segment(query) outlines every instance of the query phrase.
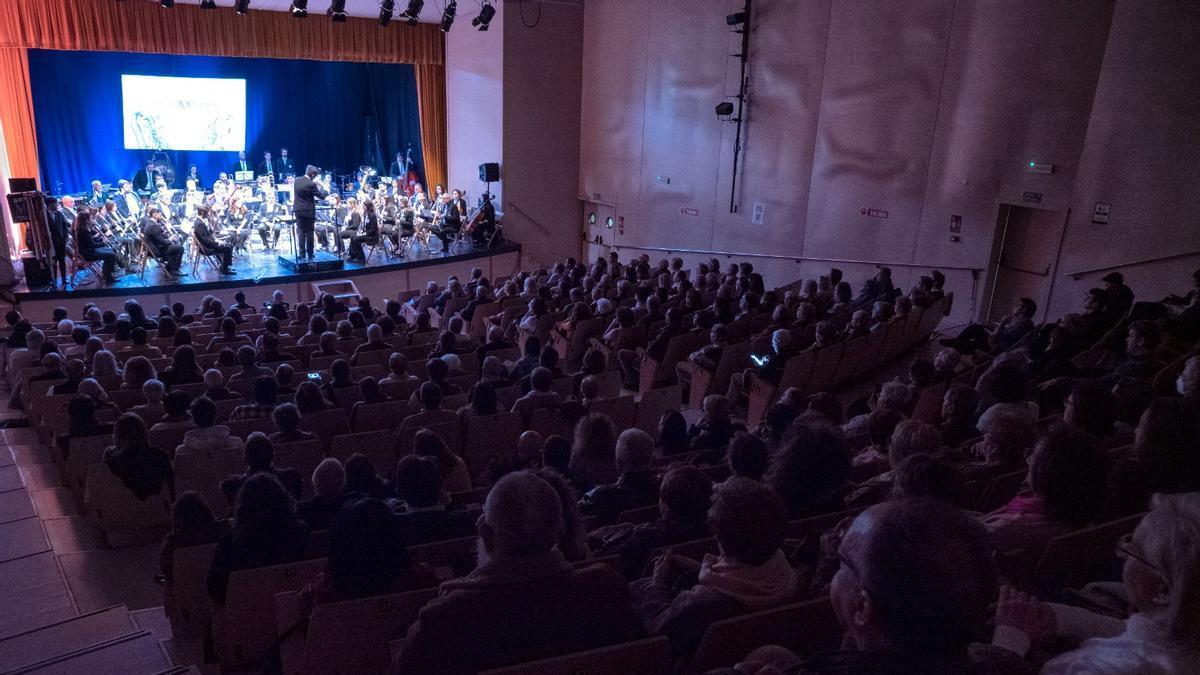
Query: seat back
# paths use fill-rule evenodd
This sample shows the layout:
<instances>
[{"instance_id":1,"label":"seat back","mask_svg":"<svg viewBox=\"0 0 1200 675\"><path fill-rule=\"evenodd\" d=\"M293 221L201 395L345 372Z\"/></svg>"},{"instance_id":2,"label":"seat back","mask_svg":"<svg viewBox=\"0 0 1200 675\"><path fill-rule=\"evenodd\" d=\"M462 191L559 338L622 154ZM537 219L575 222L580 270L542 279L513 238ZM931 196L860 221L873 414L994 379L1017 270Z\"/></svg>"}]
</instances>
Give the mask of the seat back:
<instances>
[{"instance_id":1,"label":"seat back","mask_svg":"<svg viewBox=\"0 0 1200 675\"><path fill-rule=\"evenodd\" d=\"M600 399L590 404L588 413L601 413L609 417L614 423L615 429L622 430L633 427L635 419L635 398L632 394L618 398Z\"/></svg>"},{"instance_id":2,"label":"seat back","mask_svg":"<svg viewBox=\"0 0 1200 675\"><path fill-rule=\"evenodd\" d=\"M176 455L174 461L175 481L177 494L193 490L203 496L211 508L219 517L225 514L229 508L228 501L220 489L220 481L231 475L241 473L244 468L243 453L229 448L181 453Z\"/></svg>"},{"instance_id":3,"label":"seat back","mask_svg":"<svg viewBox=\"0 0 1200 675\"><path fill-rule=\"evenodd\" d=\"M344 463L355 453L360 453L365 455L369 458L379 474L383 476L389 475L396 462L396 456L391 440L391 432L384 430L373 431L340 435L333 438L330 445L329 455L338 459Z\"/></svg>"},{"instance_id":4,"label":"seat back","mask_svg":"<svg viewBox=\"0 0 1200 675\"><path fill-rule=\"evenodd\" d=\"M258 667L267 649L275 637L274 595L281 592L299 590L326 568L327 560L322 558L234 572L229 579L225 605L214 612L214 639L222 670L226 671Z\"/></svg>"},{"instance_id":5,"label":"seat back","mask_svg":"<svg viewBox=\"0 0 1200 675\"><path fill-rule=\"evenodd\" d=\"M318 464L326 457L320 439L315 440L275 444L273 455L273 465L281 469L291 468L299 471L302 482L304 497L311 496L312 490L312 475Z\"/></svg>"},{"instance_id":6,"label":"seat back","mask_svg":"<svg viewBox=\"0 0 1200 675\"><path fill-rule=\"evenodd\" d=\"M949 382L940 382L924 388L920 391L911 416L915 419L936 425L940 422L942 405L945 393L949 385Z\"/></svg>"},{"instance_id":7,"label":"seat back","mask_svg":"<svg viewBox=\"0 0 1200 675\"><path fill-rule=\"evenodd\" d=\"M568 420L558 408L538 408L532 412L528 426L530 430L537 431L544 438L555 434L567 437L572 437L573 429Z\"/></svg>"},{"instance_id":8,"label":"seat back","mask_svg":"<svg viewBox=\"0 0 1200 675\"><path fill-rule=\"evenodd\" d=\"M987 513L1004 505L1017 495L1028 473L1025 469L997 476L991 479L981 494L977 506L978 511Z\"/></svg>"},{"instance_id":9,"label":"seat back","mask_svg":"<svg viewBox=\"0 0 1200 675\"><path fill-rule=\"evenodd\" d=\"M339 435L347 434L351 432L348 415L343 408L334 408L314 413L304 414L301 418L300 429L317 434L321 438L323 448L328 449L333 438Z\"/></svg>"},{"instance_id":10,"label":"seat back","mask_svg":"<svg viewBox=\"0 0 1200 675\"><path fill-rule=\"evenodd\" d=\"M870 335L854 339L844 344L842 357L833 371L826 386L831 388L839 386L849 381L860 368L860 364L866 357L869 346Z\"/></svg>"},{"instance_id":11,"label":"seat back","mask_svg":"<svg viewBox=\"0 0 1200 675\"><path fill-rule=\"evenodd\" d=\"M723 394L728 390L730 380L733 374L740 371L749 366L749 360L751 344L749 340L744 340L726 346L722 351L720 360L704 395L713 394ZM793 366L789 361L787 367Z\"/></svg>"},{"instance_id":12,"label":"seat back","mask_svg":"<svg viewBox=\"0 0 1200 675\"><path fill-rule=\"evenodd\" d=\"M407 401L388 401L384 402L361 405L355 410L353 429L355 433L383 430L391 431L395 429L407 414Z\"/></svg>"},{"instance_id":13,"label":"seat back","mask_svg":"<svg viewBox=\"0 0 1200 675\"><path fill-rule=\"evenodd\" d=\"M805 393L810 394L819 392L827 388L833 381L834 374L845 351L845 347L839 344L816 351L811 375L804 388Z\"/></svg>"},{"instance_id":14,"label":"seat back","mask_svg":"<svg viewBox=\"0 0 1200 675\"><path fill-rule=\"evenodd\" d=\"M225 422L224 424L230 431L230 435L234 437L240 438L244 441L253 432L258 431L269 435L277 430L273 422L268 416L264 418L247 419Z\"/></svg>"},{"instance_id":15,"label":"seat back","mask_svg":"<svg viewBox=\"0 0 1200 675\"><path fill-rule=\"evenodd\" d=\"M709 625L698 649L686 672L701 673L722 667L731 667L757 647L770 644L786 646L803 658L816 652L837 648L840 642L842 630L833 609L831 600L827 597L800 603L795 603L725 619Z\"/></svg>"},{"instance_id":16,"label":"seat back","mask_svg":"<svg viewBox=\"0 0 1200 675\"><path fill-rule=\"evenodd\" d=\"M141 531L154 537L153 529L171 524L171 500L165 483L158 494L143 500L138 499L105 464L93 464L88 468L84 496L84 509L89 518L100 526L110 543L115 543L114 538L122 534Z\"/></svg>"},{"instance_id":17,"label":"seat back","mask_svg":"<svg viewBox=\"0 0 1200 675\"><path fill-rule=\"evenodd\" d=\"M295 630L280 646L284 675L343 675L387 672L390 662L388 641L403 637L423 606L437 595L437 588L376 596L353 600L320 604L313 608L308 623L307 636ZM297 622L302 620L301 604L297 592L291 591L275 595L276 632L283 635Z\"/></svg>"},{"instance_id":18,"label":"seat back","mask_svg":"<svg viewBox=\"0 0 1200 675\"><path fill-rule=\"evenodd\" d=\"M484 671L480 675L653 675L670 672L672 667L670 645L666 637L655 637L546 659L508 667Z\"/></svg>"},{"instance_id":19,"label":"seat back","mask_svg":"<svg viewBox=\"0 0 1200 675\"><path fill-rule=\"evenodd\" d=\"M645 431L653 436L657 436L659 420L664 412L668 410L678 410L682 407L681 402L681 386L673 385L645 391L641 394L636 407L634 426Z\"/></svg>"},{"instance_id":20,"label":"seat back","mask_svg":"<svg viewBox=\"0 0 1200 675\"><path fill-rule=\"evenodd\" d=\"M69 487L79 493L83 492L90 467L99 464L106 448L112 445L112 435L107 433L102 435L71 438L69 442L65 470L66 479Z\"/></svg>"},{"instance_id":21,"label":"seat back","mask_svg":"<svg viewBox=\"0 0 1200 675\"><path fill-rule=\"evenodd\" d=\"M408 551L413 563L425 563L437 571L439 578L446 578L450 576L461 576L470 572L476 564L476 547L478 538L473 536L408 547Z\"/></svg>"},{"instance_id":22,"label":"seat back","mask_svg":"<svg viewBox=\"0 0 1200 675\"><path fill-rule=\"evenodd\" d=\"M208 628L211 616L211 604L206 585L207 576L216 548L216 543L177 548L173 551L172 578L166 582L165 595L165 608L175 636L202 636Z\"/></svg>"},{"instance_id":23,"label":"seat back","mask_svg":"<svg viewBox=\"0 0 1200 675\"><path fill-rule=\"evenodd\" d=\"M466 419L463 458L469 472L473 478L484 472L492 460L515 449L517 441L522 431L522 421L520 413L508 412L487 416L473 416Z\"/></svg>"},{"instance_id":24,"label":"seat back","mask_svg":"<svg viewBox=\"0 0 1200 675\"><path fill-rule=\"evenodd\" d=\"M1089 582L1107 578L1120 567L1115 555L1115 547L1119 539L1136 528L1145 514L1138 514L1085 528L1050 540L1035 567L1034 578L1039 588L1049 591L1057 591L1063 588L1078 588Z\"/></svg>"}]
</instances>

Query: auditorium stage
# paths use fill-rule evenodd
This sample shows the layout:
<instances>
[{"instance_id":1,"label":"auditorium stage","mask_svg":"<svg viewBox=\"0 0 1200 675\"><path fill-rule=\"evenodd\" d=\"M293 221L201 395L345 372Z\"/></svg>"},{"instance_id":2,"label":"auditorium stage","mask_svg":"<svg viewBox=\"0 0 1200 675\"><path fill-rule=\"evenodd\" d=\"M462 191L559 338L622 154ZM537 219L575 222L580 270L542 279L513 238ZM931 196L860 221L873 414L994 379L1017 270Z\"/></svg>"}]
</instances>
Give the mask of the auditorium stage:
<instances>
[{"instance_id":1,"label":"auditorium stage","mask_svg":"<svg viewBox=\"0 0 1200 675\"><path fill-rule=\"evenodd\" d=\"M183 269L190 274L173 280L152 263L143 280L136 274L124 274L114 285L100 285L89 272L86 276L92 284L70 289L30 289L23 282L10 289L25 313L64 306L75 315L77 308L90 301L104 308L116 307L126 298L137 298L153 315L159 305L179 301L189 304L210 293L229 300L235 290L244 290L249 302L256 305L269 298L274 289L282 289L291 301L312 299L314 282L346 279L352 281L363 295L378 303L404 290L423 287L426 281L433 280L443 285L449 275L466 276L472 267L480 267L489 278L512 273L519 268L521 248L516 242L506 242L488 250L474 250L462 245L447 255L420 250L403 258L389 258L379 251L368 265L347 262L342 270L297 274L283 266L274 252L256 251L234 260L235 276L222 276L203 263L192 275L190 261L186 260Z\"/></svg>"}]
</instances>

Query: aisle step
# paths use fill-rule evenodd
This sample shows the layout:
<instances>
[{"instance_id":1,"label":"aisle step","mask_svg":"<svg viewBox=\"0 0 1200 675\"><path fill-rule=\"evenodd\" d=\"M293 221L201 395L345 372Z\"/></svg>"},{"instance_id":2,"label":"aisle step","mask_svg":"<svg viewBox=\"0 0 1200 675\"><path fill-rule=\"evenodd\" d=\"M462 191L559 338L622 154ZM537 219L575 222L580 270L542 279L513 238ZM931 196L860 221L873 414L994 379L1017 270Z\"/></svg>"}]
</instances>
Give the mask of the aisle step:
<instances>
[{"instance_id":1,"label":"aisle step","mask_svg":"<svg viewBox=\"0 0 1200 675\"><path fill-rule=\"evenodd\" d=\"M0 673L6 673L12 670L34 664L136 632L136 628L127 609L122 605L118 605L76 617L5 639L0 641Z\"/></svg>"},{"instance_id":2,"label":"aisle step","mask_svg":"<svg viewBox=\"0 0 1200 675\"><path fill-rule=\"evenodd\" d=\"M39 663L19 672L32 675L75 675L82 672L91 675L152 675L171 670L172 665L157 639L148 631L138 631L100 644L56 657Z\"/></svg>"}]
</instances>

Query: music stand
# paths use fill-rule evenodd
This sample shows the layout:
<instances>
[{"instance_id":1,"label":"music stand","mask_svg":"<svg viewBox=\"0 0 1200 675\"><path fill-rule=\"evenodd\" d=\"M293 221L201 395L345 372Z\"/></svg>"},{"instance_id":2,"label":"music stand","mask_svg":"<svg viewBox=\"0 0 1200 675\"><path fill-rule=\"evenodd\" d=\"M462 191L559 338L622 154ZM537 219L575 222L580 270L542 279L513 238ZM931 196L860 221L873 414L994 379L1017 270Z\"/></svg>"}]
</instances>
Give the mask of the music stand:
<instances>
[{"instance_id":1,"label":"music stand","mask_svg":"<svg viewBox=\"0 0 1200 675\"><path fill-rule=\"evenodd\" d=\"M234 181L240 183L246 183L253 182L255 178L254 172L248 170L246 171L238 171L234 172Z\"/></svg>"}]
</instances>

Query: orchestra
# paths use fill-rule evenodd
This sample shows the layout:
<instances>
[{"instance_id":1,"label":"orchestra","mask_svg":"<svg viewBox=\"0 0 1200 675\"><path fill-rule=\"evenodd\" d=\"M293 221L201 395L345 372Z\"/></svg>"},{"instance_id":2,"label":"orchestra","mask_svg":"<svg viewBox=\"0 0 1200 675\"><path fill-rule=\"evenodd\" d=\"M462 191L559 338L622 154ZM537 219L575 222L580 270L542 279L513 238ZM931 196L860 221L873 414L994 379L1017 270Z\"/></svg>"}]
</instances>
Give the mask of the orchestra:
<instances>
[{"instance_id":1,"label":"orchestra","mask_svg":"<svg viewBox=\"0 0 1200 675\"><path fill-rule=\"evenodd\" d=\"M364 165L345 175L314 169L313 176L295 176L295 166L285 147L276 156L266 151L256 167L242 151L229 171L219 173L208 191L195 164L189 164L186 173L176 174L166 159L148 161L131 179L119 179L114 186L94 179L85 193L54 199L51 229L58 282L66 286L66 260L74 254L87 261L103 261L103 283L113 283L118 266L127 273L145 270L145 257L154 257L169 276L183 276L183 257L210 256L218 260L220 275L235 275L234 260L250 253L251 238L256 251L280 252L281 235L289 232L293 223L304 225L304 218L294 212L298 184L307 178L307 194L313 198L312 236L325 252L359 264L366 264L364 246L383 246L386 257L405 258L419 245L428 255L437 252L430 242L437 237L444 255L459 241L483 248L492 242L497 211L485 192L475 210L468 209L465 192L435 185L432 201L410 170L412 149L398 154L386 174ZM297 241L285 237L289 248L306 255L302 230Z\"/></svg>"}]
</instances>

